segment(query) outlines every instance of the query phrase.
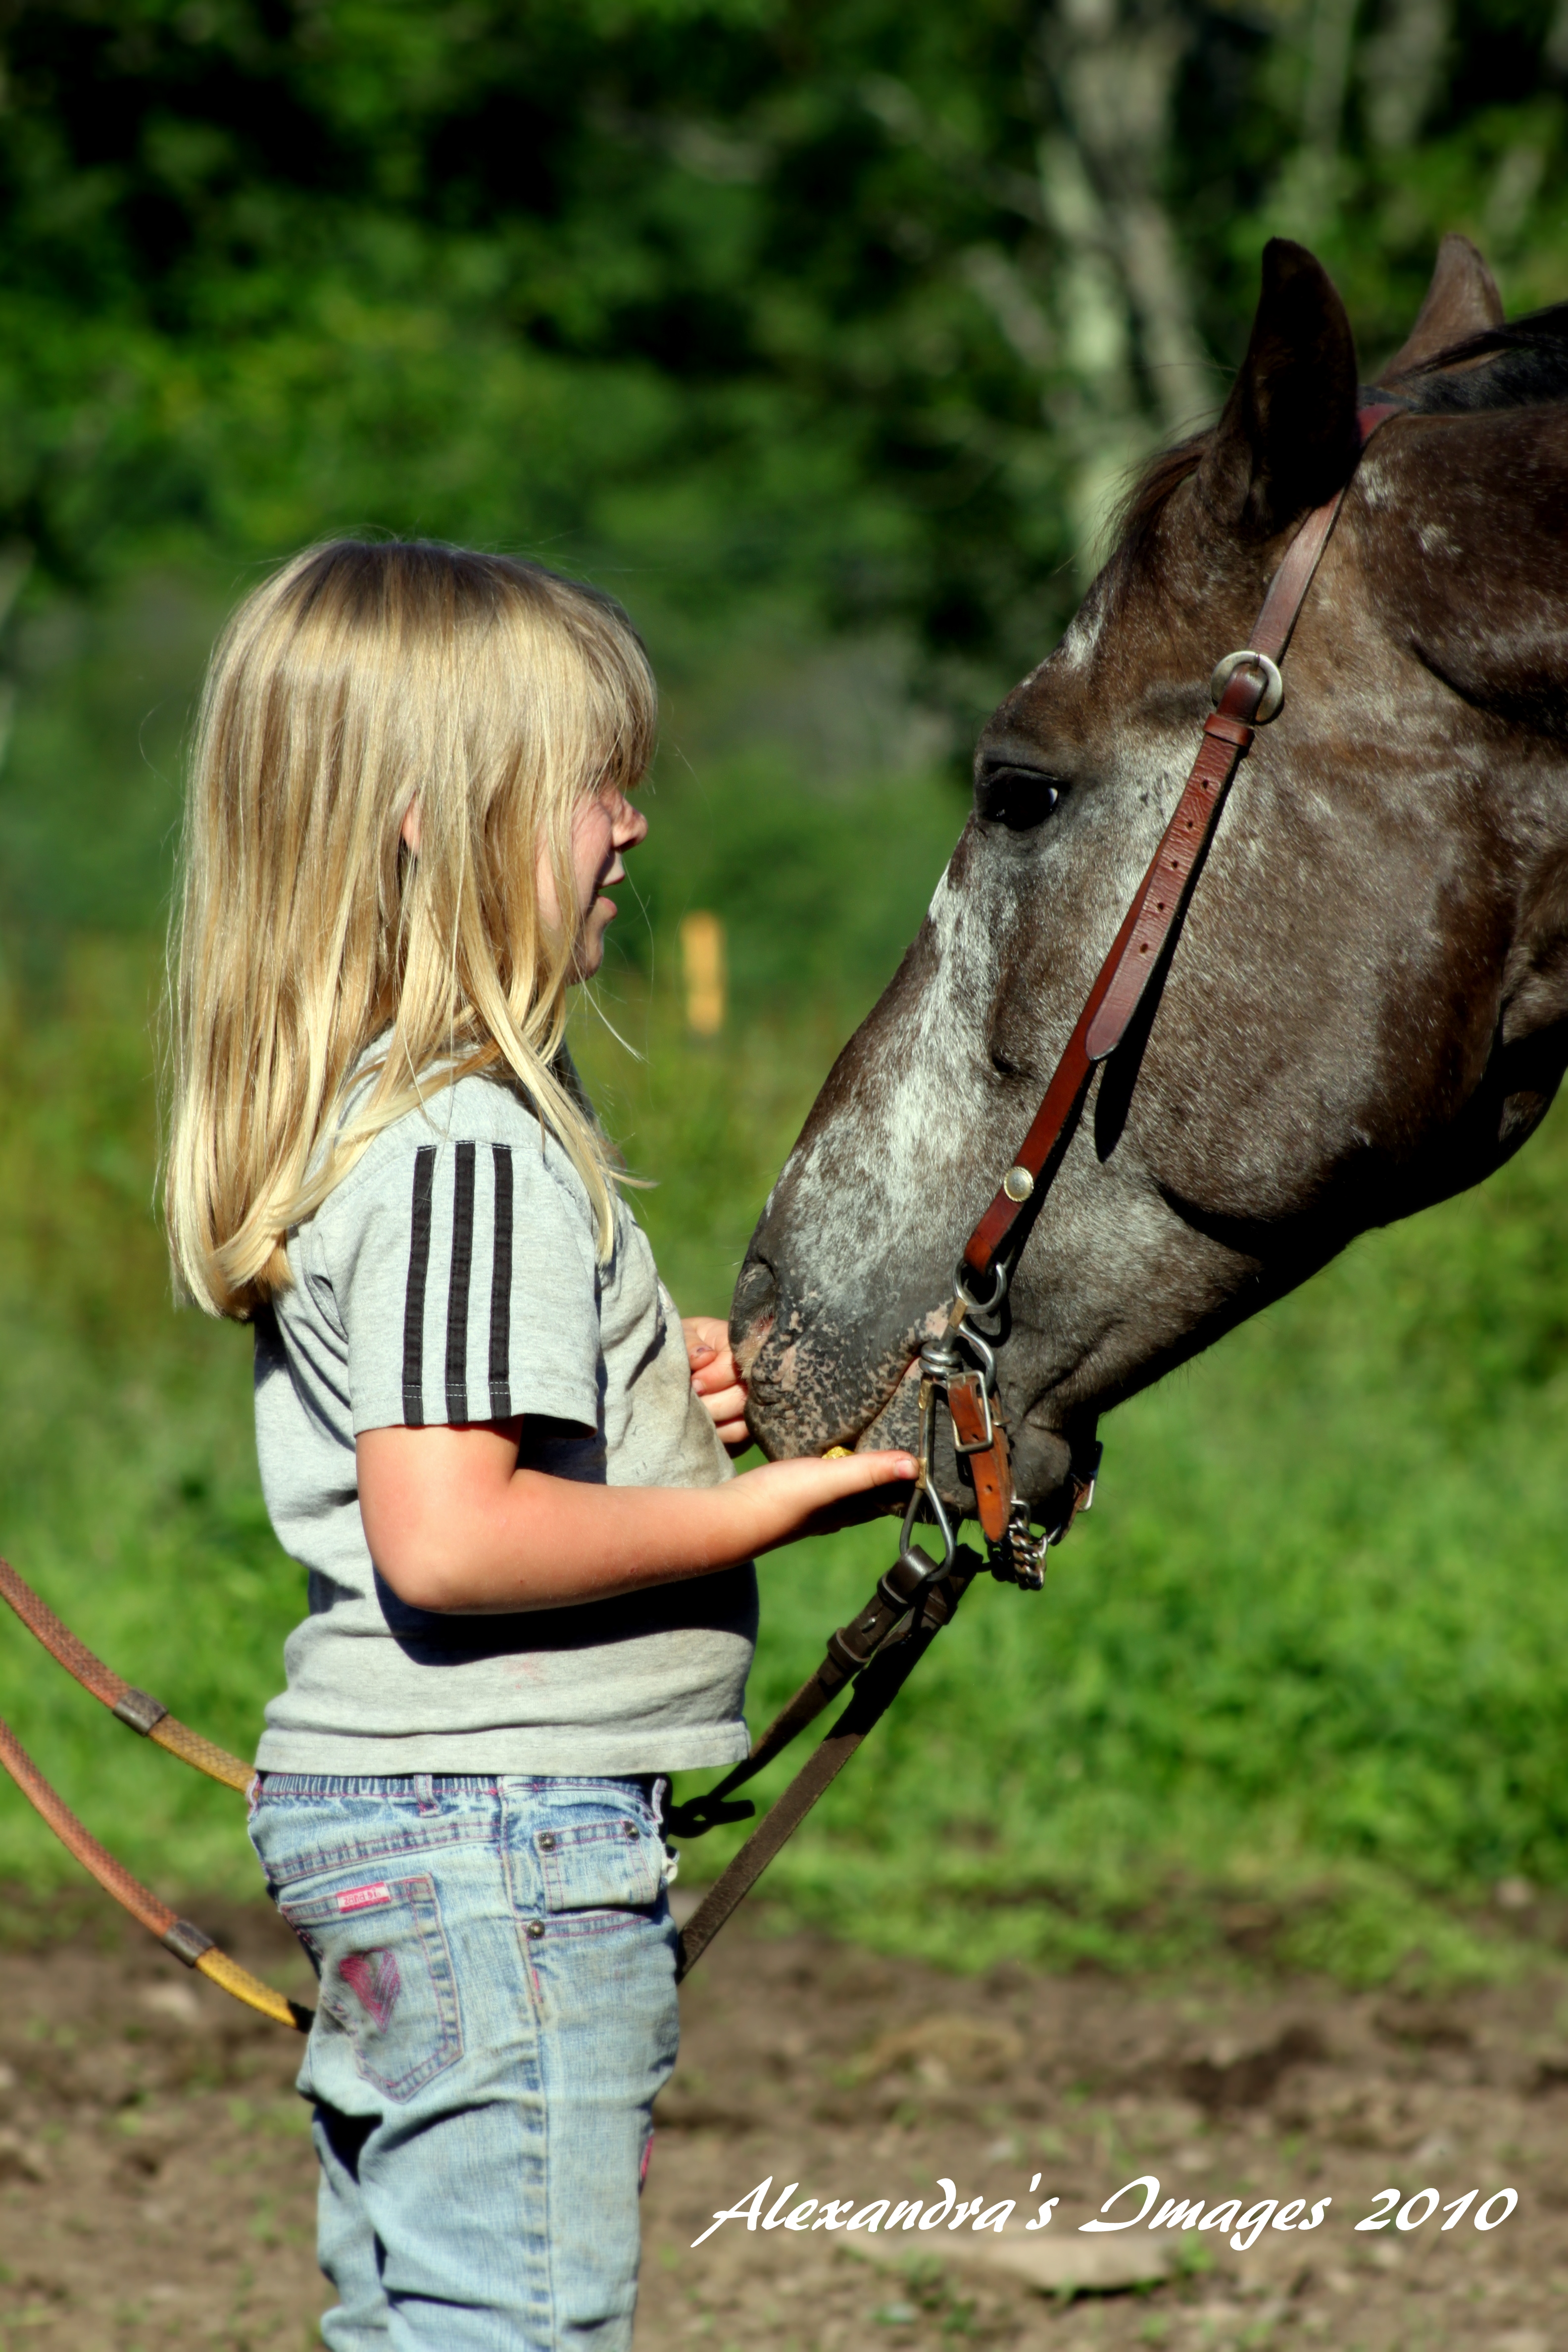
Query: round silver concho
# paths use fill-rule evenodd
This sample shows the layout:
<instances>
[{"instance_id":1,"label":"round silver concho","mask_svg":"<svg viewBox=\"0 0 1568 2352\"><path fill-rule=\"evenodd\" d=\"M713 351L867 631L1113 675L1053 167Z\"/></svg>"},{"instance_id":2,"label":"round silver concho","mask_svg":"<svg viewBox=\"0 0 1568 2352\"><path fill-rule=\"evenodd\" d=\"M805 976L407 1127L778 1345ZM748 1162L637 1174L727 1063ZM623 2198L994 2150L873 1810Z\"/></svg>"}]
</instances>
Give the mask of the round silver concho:
<instances>
[{"instance_id":1,"label":"round silver concho","mask_svg":"<svg viewBox=\"0 0 1568 2352\"><path fill-rule=\"evenodd\" d=\"M1021 1203L1030 1197L1035 1188L1035 1179L1027 1169L1020 1165L1015 1165L1007 1172L1003 1181L1003 1192L1008 1199L1016 1203Z\"/></svg>"},{"instance_id":2,"label":"round silver concho","mask_svg":"<svg viewBox=\"0 0 1568 2352\"><path fill-rule=\"evenodd\" d=\"M1266 724L1277 715L1284 699L1283 679L1278 665L1268 656L1253 649L1243 649L1222 657L1213 672L1210 684L1211 700L1217 708L1236 669L1245 666L1253 666L1262 672L1266 681L1263 694L1251 723L1257 725Z\"/></svg>"}]
</instances>

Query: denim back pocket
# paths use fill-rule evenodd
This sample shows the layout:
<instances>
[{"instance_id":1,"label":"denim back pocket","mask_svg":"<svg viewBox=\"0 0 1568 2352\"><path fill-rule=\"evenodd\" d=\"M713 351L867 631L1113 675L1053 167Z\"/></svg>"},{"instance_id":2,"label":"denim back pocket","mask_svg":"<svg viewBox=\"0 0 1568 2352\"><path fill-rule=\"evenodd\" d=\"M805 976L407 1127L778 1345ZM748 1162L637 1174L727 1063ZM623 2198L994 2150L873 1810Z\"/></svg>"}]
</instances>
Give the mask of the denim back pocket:
<instances>
[{"instance_id":1,"label":"denim back pocket","mask_svg":"<svg viewBox=\"0 0 1568 2352\"><path fill-rule=\"evenodd\" d=\"M626 1814L536 1832L532 1843L542 1879L546 1913L552 1915L646 1911L658 1902L665 1875L664 1851L656 1832ZM612 1925L614 1920L585 1921L582 1924Z\"/></svg>"},{"instance_id":2,"label":"denim back pocket","mask_svg":"<svg viewBox=\"0 0 1568 2352\"><path fill-rule=\"evenodd\" d=\"M352 2041L358 2072L395 2101L405 2102L462 2054L462 2032L456 1979L434 1880L422 1874L362 1883L304 1900L281 1892L278 1907L310 1952L321 1973L321 2011Z\"/></svg>"}]
</instances>

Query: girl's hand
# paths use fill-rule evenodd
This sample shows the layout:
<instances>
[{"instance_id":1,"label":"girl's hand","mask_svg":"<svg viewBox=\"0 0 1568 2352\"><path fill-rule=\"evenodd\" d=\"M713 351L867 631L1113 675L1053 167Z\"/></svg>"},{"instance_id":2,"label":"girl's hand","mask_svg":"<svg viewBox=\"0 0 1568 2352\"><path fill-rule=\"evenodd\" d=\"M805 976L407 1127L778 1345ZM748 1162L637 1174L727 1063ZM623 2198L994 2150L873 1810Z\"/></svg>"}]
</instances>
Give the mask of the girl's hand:
<instances>
[{"instance_id":1,"label":"girl's hand","mask_svg":"<svg viewBox=\"0 0 1568 2352\"><path fill-rule=\"evenodd\" d=\"M873 1451L827 1462L813 1456L788 1457L743 1472L730 1490L743 1497L748 1515L757 1527L753 1548L758 1553L801 1538L822 1535L884 1515L889 1507L879 1490L890 1486L908 1486L919 1473L914 1457L900 1451Z\"/></svg>"},{"instance_id":2,"label":"girl's hand","mask_svg":"<svg viewBox=\"0 0 1568 2352\"><path fill-rule=\"evenodd\" d=\"M731 1351L727 1326L719 1318L689 1317L681 1318L694 1389L712 1418L721 1443L733 1454L745 1451L752 1442L744 1418L747 1388Z\"/></svg>"}]
</instances>

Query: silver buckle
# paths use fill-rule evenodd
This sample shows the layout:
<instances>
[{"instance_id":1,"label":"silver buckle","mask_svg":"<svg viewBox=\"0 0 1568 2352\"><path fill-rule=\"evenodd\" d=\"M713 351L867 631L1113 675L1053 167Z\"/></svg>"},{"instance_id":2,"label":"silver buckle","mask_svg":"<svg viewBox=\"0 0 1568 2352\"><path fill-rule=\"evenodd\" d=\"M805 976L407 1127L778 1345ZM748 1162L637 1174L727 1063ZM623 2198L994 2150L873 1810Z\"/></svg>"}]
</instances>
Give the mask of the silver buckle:
<instances>
[{"instance_id":1,"label":"silver buckle","mask_svg":"<svg viewBox=\"0 0 1568 2352\"><path fill-rule=\"evenodd\" d=\"M1279 712L1284 698L1283 679L1278 665L1267 656L1253 649L1243 649L1227 655L1215 666L1210 680L1211 701L1217 708L1236 670L1245 666L1254 666L1263 673L1265 680L1264 691L1250 723L1256 726L1268 723Z\"/></svg>"}]
</instances>

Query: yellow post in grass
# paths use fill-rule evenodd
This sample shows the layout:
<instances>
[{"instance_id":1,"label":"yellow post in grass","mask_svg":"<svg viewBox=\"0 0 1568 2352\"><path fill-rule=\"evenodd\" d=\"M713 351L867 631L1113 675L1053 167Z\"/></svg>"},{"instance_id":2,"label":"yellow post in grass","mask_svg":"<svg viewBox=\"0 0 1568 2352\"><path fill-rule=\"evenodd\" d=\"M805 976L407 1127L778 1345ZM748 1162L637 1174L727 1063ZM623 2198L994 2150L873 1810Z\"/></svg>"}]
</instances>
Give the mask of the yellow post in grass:
<instances>
[{"instance_id":1,"label":"yellow post in grass","mask_svg":"<svg viewBox=\"0 0 1568 2352\"><path fill-rule=\"evenodd\" d=\"M726 985L723 925L713 912L696 911L684 918L679 929L688 1026L696 1036L715 1037L721 1030L724 1023Z\"/></svg>"}]
</instances>

